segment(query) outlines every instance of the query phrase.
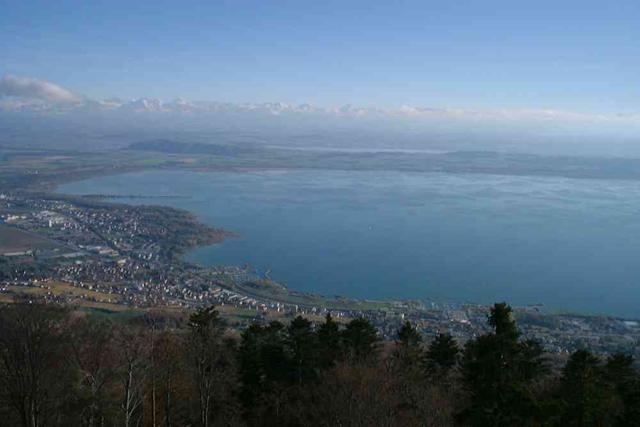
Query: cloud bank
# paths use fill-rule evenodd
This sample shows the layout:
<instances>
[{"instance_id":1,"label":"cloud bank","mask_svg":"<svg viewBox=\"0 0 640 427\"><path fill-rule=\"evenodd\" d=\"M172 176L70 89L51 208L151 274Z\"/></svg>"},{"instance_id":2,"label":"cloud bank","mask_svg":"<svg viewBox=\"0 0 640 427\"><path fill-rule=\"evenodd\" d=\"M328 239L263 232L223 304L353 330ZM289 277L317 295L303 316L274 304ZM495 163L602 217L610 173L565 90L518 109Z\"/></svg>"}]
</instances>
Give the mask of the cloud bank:
<instances>
[{"instance_id":1,"label":"cloud bank","mask_svg":"<svg viewBox=\"0 0 640 427\"><path fill-rule=\"evenodd\" d=\"M73 104L80 103L82 99L68 90L54 83L27 77L22 77L10 75L6 75L0 79L0 97L15 98L19 101L42 101L53 104Z\"/></svg>"},{"instance_id":2,"label":"cloud bank","mask_svg":"<svg viewBox=\"0 0 640 427\"><path fill-rule=\"evenodd\" d=\"M443 109L426 107L404 106L397 108L354 107L350 105L334 107L319 107L308 104L268 103L232 103L193 101L181 99L166 101L156 99L142 98L125 101L117 99L95 100L80 96L54 83L27 77L7 75L0 79L0 111L21 111L45 113L90 113L163 114L206 114L227 113L256 114L276 116L285 115L311 115L322 117L404 118L423 121L480 122L553 122L560 123L627 124L640 125L640 114L623 115L615 114L591 114L549 109L515 109L493 110Z\"/></svg>"}]
</instances>

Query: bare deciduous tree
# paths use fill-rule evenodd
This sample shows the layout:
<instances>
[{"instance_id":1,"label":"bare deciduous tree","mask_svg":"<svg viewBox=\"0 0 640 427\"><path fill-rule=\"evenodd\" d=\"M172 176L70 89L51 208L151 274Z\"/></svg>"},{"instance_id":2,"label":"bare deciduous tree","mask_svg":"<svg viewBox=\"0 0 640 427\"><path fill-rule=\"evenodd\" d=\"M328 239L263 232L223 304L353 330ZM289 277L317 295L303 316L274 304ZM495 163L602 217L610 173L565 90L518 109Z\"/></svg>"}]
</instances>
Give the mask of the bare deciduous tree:
<instances>
[{"instance_id":1,"label":"bare deciduous tree","mask_svg":"<svg viewBox=\"0 0 640 427\"><path fill-rule=\"evenodd\" d=\"M143 330L130 326L118 328L115 338L116 352L119 364L118 369L121 382L122 399L121 404L121 410L124 427L138 426L142 418L143 390L145 377L146 351L146 338Z\"/></svg>"},{"instance_id":2,"label":"bare deciduous tree","mask_svg":"<svg viewBox=\"0 0 640 427\"><path fill-rule=\"evenodd\" d=\"M113 326L110 322L88 319L83 317L72 323L70 329L70 350L68 360L72 367L76 369L81 379L80 384L81 395L86 395L84 408L82 412L82 420L84 425L91 427L105 424L105 408L108 404L109 400L106 394L106 390L112 381L115 367L113 341Z\"/></svg>"},{"instance_id":3,"label":"bare deciduous tree","mask_svg":"<svg viewBox=\"0 0 640 427\"><path fill-rule=\"evenodd\" d=\"M0 311L0 376L2 396L11 408L22 426L29 427L37 427L60 420L61 415L59 409L65 398L63 380L68 377L64 373L63 353L65 341L63 324L65 311L59 308L37 304L19 304L10 309Z\"/></svg>"}]
</instances>

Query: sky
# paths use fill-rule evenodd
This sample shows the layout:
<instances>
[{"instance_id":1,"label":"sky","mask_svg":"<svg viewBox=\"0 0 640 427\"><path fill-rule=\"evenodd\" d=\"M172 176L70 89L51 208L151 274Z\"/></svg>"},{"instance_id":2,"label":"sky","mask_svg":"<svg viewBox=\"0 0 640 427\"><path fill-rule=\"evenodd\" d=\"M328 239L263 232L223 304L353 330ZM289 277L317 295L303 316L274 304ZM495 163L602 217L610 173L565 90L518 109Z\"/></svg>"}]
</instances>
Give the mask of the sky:
<instances>
[{"instance_id":1,"label":"sky","mask_svg":"<svg viewBox=\"0 0 640 427\"><path fill-rule=\"evenodd\" d=\"M325 106L349 104L393 109L404 105L439 108L490 109L551 109L598 114L638 114L640 110L640 1L515 1L511 0L457 1L264 1L76 1L0 1L0 75L22 76L54 82L73 93L96 99L142 97L240 102L273 102L309 103Z\"/></svg>"}]
</instances>

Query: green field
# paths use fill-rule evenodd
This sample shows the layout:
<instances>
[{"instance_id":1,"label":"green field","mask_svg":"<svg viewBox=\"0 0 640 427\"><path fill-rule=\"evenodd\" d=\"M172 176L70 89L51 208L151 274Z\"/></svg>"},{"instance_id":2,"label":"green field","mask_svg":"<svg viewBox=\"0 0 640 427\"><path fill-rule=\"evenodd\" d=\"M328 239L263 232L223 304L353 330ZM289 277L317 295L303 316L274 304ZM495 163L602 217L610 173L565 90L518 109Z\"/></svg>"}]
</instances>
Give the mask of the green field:
<instances>
[{"instance_id":1,"label":"green field","mask_svg":"<svg viewBox=\"0 0 640 427\"><path fill-rule=\"evenodd\" d=\"M20 252L29 250L44 249L52 249L61 247L58 244L42 237L5 225L0 225L0 255L13 252Z\"/></svg>"}]
</instances>

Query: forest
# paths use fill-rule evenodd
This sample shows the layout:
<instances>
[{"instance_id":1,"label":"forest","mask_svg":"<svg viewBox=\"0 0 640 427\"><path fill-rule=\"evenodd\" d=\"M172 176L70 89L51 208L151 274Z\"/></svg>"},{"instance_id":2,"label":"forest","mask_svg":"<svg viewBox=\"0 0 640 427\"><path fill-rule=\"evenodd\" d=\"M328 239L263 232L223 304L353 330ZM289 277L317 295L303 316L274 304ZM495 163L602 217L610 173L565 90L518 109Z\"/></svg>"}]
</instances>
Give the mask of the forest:
<instances>
[{"instance_id":1,"label":"forest","mask_svg":"<svg viewBox=\"0 0 640 427\"><path fill-rule=\"evenodd\" d=\"M486 318L491 331L461 344L444 330L428 341L409 321L401 327L394 342L380 342L375 328L366 318L334 319L329 315L323 322L313 322L300 316L285 324L278 321L255 323L240 331L227 327L214 306L183 315L150 312L135 318L114 320L106 316L52 304L15 303L0 308L0 424L12 426L297 426L632 426L640 421L640 374L632 357L623 354L597 355L584 348L569 355L546 354L537 342L523 339L507 303L496 303Z\"/></svg>"}]
</instances>

